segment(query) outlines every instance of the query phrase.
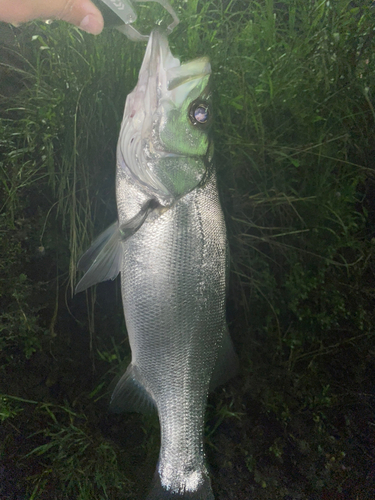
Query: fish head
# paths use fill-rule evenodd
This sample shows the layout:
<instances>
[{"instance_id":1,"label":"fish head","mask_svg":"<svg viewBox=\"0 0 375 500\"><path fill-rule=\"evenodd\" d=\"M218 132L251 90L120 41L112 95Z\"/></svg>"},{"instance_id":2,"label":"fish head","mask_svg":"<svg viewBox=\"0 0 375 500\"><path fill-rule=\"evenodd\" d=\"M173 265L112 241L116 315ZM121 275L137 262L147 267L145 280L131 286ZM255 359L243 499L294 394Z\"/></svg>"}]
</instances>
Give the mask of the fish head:
<instances>
[{"instance_id":1,"label":"fish head","mask_svg":"<svg viewBox=\"0 0 375 500\"><path fill-rule=\"evenodd\" d=\"M117 150L119 168L125 168L142 184L157 197L162 204L168 205L205 182L211 169L213 148L209 133L212 120L211 97L209 82L211 71L209 59L205 57L181 64L179 59L174 57L170 50L167 37L155 30L150 37L135 89L127 97Z\"/></svg>"}]
</instances>

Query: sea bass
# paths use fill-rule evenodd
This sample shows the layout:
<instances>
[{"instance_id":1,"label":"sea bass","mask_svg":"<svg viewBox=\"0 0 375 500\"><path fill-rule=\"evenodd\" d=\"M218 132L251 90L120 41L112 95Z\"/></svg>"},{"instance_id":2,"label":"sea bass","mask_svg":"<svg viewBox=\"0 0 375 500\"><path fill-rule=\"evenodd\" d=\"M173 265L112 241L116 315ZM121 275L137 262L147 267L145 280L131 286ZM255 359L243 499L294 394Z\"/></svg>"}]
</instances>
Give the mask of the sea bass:
<instances>
[{"instance_id":1,"label":"sea bass","mask_svg":"<svg viewBox=\"0 0 375 500\"><path fill-rule=\"evenodd\" d=\"M147 412L153 406L157 410L161 428L161 447L156 473L148 500L169 499L214 500L204 456L203 437L205 407L209 389L224 382L233 375L236 359L225 321L225 295L228 258L225 223L219 199L212 157L213 145L209 133L212 116L209 82L211 70L209 60L202 58L183 64L171 54L166 36L155 30L150 37L135 89L127 97L117 150L117 191L118 221L100 236L80 260L79 267L87 272L77 286L79 292L100 281L115 278L120 271L123 305L132 354L130 365L112 394L111 409L116 412L127 411Z\"/></svg>"}]
</instances>

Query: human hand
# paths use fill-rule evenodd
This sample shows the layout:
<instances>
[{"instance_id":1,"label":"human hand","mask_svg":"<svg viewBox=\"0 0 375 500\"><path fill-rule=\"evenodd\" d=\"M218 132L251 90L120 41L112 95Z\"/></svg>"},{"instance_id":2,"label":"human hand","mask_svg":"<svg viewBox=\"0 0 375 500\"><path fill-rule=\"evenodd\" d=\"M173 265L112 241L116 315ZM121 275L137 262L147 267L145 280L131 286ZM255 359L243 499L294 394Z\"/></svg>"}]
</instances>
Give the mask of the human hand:
<instances>
[{"instance_id":1,"label":"human hand","mask_svg":"<svg viewBox=\"0 0 375 500\"><path fill-rule=\"evenodd\" d=\"M11 23L16 25L36 19L58 19L66 21L92 34L98 34L102 31L104 24L103 18L97 7L89 0L0 0L0 21Z\"/></svg>"}]
</instances>

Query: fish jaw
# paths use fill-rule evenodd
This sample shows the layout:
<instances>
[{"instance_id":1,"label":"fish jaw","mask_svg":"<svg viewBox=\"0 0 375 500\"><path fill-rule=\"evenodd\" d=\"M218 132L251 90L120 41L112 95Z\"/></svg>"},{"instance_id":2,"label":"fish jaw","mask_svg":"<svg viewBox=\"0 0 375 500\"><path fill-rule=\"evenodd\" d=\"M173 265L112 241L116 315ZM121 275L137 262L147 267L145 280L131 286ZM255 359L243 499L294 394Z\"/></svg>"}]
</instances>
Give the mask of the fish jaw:
<instances>
[{"instance_id":1,"label":"fish jaw","mask_svg":"<svg viewBox=\"0 0 375 500\"><path fill-rule=\"evenodd\" d=\"M142 185L154 195L162 205L169 206L179 197L188 192L199 184L206 174L206 165L204 161L210 146L208 135L194 127L188 119L188 106L207 89L211 71L211 67L208 58L202 58L182 64L179 59L173 56L170 50L167 38L158 31L153 31L149 40L136 87L127 97L117 150L118 165L129 172ZM178 126L177 141L173 134L173 129L177 130ZM171 158L174 162L172 174L171 171Z\"/></svg>"}]
</instances>

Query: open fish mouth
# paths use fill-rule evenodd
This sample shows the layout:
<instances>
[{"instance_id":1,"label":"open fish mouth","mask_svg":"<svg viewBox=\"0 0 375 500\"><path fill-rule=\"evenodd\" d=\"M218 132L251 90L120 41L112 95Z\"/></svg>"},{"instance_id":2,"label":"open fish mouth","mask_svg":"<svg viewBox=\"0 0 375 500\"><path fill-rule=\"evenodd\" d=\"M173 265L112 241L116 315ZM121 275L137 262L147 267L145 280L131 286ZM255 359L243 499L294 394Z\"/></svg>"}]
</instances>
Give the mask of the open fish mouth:
<instances>
[{"instance_id":1,"label":"open fish mouth","mask_svg":"<svg viewBox=\"0 0 375 500\"><path fill-rule=\"evenodd\" d=\"M166 95L178 106L187 96L191 89L197 85L197 79L200 80L211 73L211 68L209 60L206 56L181 64L180 60L172 55L166 36L158 31L151 32L151 34L139 75L139 81L144 79L164 96Z\"/></svg>"},{"instance_id":2,"label":"open fish mouth","mask_svg":"<svg viewBox=\"0 0 375 500\"><path fill-rule=\"evenodd\" d=\"M168 102L176 107L180 106L192 89L198 85L201 81L211 73L211 67L208 57L199 58L182 64L178 58L174 57L170 49L167 37L158 31L153 31L150 36L140 71L137 85L130 95L134 97L133 108L130 113L130 118L133 118L142 108L146 115L150 117L158 110L161 104ZM124 117L127 111L125 107Z\"/></svg>"}]
</instances>

